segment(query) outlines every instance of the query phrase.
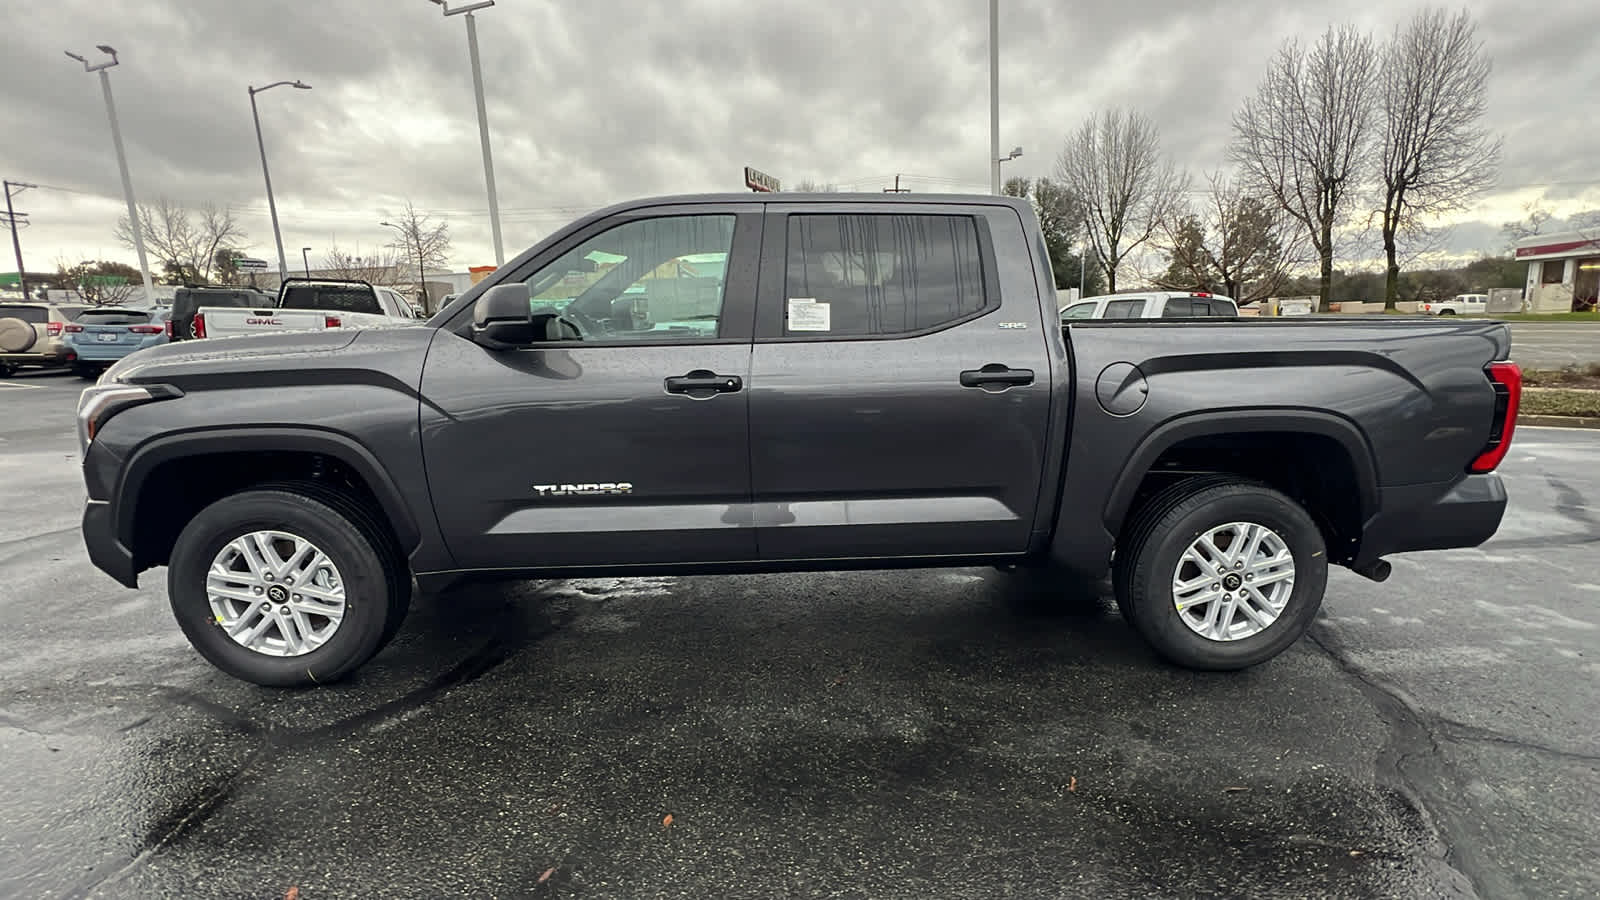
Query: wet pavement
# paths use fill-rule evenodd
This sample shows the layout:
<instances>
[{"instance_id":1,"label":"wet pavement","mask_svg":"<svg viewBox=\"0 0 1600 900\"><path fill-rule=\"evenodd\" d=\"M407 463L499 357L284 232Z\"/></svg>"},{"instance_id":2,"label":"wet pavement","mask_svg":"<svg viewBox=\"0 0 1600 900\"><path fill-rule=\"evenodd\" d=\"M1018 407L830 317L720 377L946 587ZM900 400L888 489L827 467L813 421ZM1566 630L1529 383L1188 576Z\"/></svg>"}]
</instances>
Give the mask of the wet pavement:
<instances>
[{"instance_id":1,"label":"wet pavement","mask_svg":"<svg viewBox=\"0 0 1600 900\"><path fill-rule=\"evenodd\" d=\"M1156 662L1104 601L1064 603L1029 579L983 569L678 579L591 579L462 589L418 600L397 642L345 683L305 692L259 689L219 675L189 649L167 611L159 570L128 592L88 566L75 525L81 497L70 418L77 380L34 376L0 384L0 788L0 897L246 896L269 897L497 897L1592 897L1600 894L1592 836L1600 815L1600 512L1593 509L1600 432L1524 429L1505 468L1515 503L1500 536L1482 549L1400 557L1383 586L1337 570L1313 635L1273 662L1241 674L1193 674Z\"/></svg>"},{"instance_id":2,"label":"wet pavement","mask_svg":"<svg viewBox=\"0 0 1600 900\"><path fill-rule=\"evenodd\" d=\"M1525 368L1556 369L1574 365L1581 366L1600 362L1600 325L1578 322L1537 322L1519 321L1512 324L1513 356Z\"/></svg>"}]
</instances>

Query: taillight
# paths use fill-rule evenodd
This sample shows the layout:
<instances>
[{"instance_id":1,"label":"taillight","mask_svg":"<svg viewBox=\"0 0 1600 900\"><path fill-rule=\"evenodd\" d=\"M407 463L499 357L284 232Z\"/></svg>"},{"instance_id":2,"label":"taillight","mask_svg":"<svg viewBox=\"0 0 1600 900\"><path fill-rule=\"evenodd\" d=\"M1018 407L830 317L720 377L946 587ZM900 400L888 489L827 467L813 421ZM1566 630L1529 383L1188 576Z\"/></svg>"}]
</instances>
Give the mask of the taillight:
<instances>
[{"instance_id":1,"label":"taillight","mask_svg":"<svg viewBox=\"0 0 1600 900\"><path fill-rule=\"evenodd\" d=\"M147 325L134 325L129 328L130 333L148 335L159 334L163 332L163 328L159 326Z\"/></svg>"},{"instance_id":2,"label":"taillight","mask_svg":"<svg viewBox=\"0 0 1600 900\"><path fill-rule=\"evenodd\" d=\"M331 315L325 315L325 328L332 329L342 327L342 321L340 317Z\"/></svg>"},{"instance_id":3,"label":"taillight","mask_svg":"<svg viewBox=\"0 0 1600 900\"><path fill-rule=\"evenodd\" d=\"M47 323L46 328L48 336L59 336L63 330L63 323L54 321L52 321Z\"/></svg>"},{"instance_id":4,"label":"taillight","mask_svg":"<svg viewBox=\"0 0 1600 900\"><path fill-rule=\"evenodd\" d=\"M60 328L60 330L66 333L80 333L84 331L84 327L82 325L74 324L67 324ZM58 325L61 323L50 323L53 325Z\"/></svg>"},{"instance_id":5,"label":"taillight","mask_svg":"<svg viewBox=\"0 0 1600 900\"><path fill-rule=\"evenodd\" d=\"M206 330L204 316L202 313L197 312L193 317L191 332L193 337L198 338L206 338Z\"/></svg>"},{"instance_id":6,"label":"taillight","mask_svg":"<svg viewBox=\"0 0 1600 900\"><path fill-rule=\"evenodd\" d=\"M1522 374L1519 366L1511 362L1495 362L1488 365L1485 370L1495 393L1494 411L1491 426L1491 438L1480 454L1468 467L1469 472L1479 474L1493 471L1503 460L1510 448L1515 428L1522 388Z\"/></svg>"},{"instance_id":7,"label":"taillight","mask_svg":"<svg viewBox=\"0 0 1600 900\"><path fill-rule=\"evenodd\" d=\"M165 335L169 340L173 338L175 333L173 321L169 319L165 323L164 327Z\"/></svg>"}]
</instances>

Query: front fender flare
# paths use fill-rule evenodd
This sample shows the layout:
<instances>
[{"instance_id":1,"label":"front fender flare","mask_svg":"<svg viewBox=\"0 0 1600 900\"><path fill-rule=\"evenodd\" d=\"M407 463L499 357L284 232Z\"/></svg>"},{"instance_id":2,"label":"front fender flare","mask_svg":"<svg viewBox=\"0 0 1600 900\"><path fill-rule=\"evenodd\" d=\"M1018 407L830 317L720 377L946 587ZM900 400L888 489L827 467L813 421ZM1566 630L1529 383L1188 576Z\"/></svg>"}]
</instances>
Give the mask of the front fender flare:
<instances>
[{"instance_id":1,"label":"front fender flare","mask_svg":"<svg viewBox=\"0 0 1600 900\"><path fill-rule=\"evenodd\" d=\"M331 457L350 467L372 491L394 531L404 553L409 554L420 544L421 536L417 522L399 490L377 458L365 445L342 433L311 427L251 426L199 430L162 436L137 447L124 467L115 490L118 540L128 547L133 547L139 493L150 474L161 464L186 457L221 453L274 451L314 453Z\"/></svg>"}]
</instances>

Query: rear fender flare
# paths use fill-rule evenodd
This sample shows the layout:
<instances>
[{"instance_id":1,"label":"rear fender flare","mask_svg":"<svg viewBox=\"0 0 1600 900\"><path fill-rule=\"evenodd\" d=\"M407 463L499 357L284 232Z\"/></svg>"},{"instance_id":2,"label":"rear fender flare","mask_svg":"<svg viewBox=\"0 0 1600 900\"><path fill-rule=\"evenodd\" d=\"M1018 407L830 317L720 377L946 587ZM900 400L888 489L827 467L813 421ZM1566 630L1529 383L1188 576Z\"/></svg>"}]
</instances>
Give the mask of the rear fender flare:
<instances>
[{"instance_id":1,"label":"rear fender flare","mask_svg":"<svg viewBox=\"0 0 1600 900\"><path fill-rule=\"evenodd\" d=\"M1285 432L1317 435L1333 439L1345 449L1356 475L1361 520L1364 524L1379 508L1378 477L1372 449L1364 434L1353 422L1337 414L1307 409L1259 409L1195 413L1171 420L1154 429L1136 448L1118 477L1108 498L1103 520L1110 534L1119 534L1141 484L1161 455L1181 442L1195 438L1233 433Z\"/></svg>"}]
</instances>

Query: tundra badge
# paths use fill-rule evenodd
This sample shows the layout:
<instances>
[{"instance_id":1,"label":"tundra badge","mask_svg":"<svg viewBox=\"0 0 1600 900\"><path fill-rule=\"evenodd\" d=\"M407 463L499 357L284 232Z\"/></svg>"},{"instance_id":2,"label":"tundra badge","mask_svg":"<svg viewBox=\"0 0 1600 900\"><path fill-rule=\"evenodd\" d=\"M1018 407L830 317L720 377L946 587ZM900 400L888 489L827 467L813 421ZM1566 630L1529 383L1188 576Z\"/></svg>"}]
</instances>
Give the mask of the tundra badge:
<instances>
[{"instance_id":1,"label":"tundra badge","mask_svg":"<svg viewBox=\"0 0 1600 900\"><path fill-rule=\"evenodd\" d=\"M631 493L633 485L627 482L616 482L612 483L572 483L533 485L534 492L541 497L618 495Z\"/></svg>"}]
</instances>

